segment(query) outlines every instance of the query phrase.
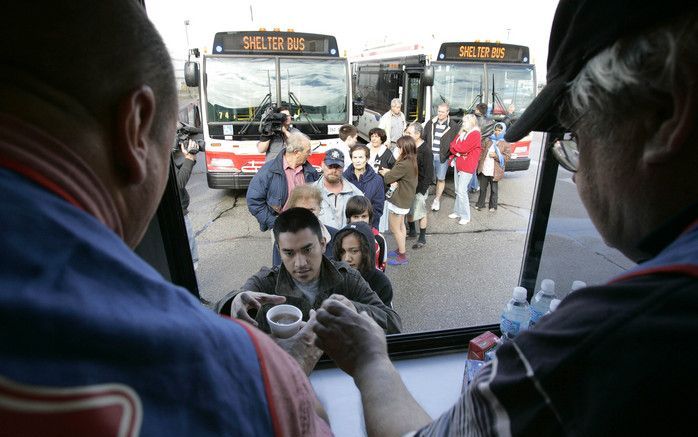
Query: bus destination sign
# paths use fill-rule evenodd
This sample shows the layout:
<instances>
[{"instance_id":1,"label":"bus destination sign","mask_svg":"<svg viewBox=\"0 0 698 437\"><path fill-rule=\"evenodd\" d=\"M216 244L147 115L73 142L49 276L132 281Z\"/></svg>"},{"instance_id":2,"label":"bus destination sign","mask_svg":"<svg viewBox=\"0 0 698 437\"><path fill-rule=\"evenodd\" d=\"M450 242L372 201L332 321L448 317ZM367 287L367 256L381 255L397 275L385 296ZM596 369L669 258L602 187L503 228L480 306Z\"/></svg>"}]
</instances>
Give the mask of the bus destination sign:
<instances>
[{"instance_id":1,"label":"bus destination sign","mask_svg":"<svg viewBox=\"0 0 698 437\"><path fill-rule=\"evenodd\" d=\"M294 55L339 56L336 41L334 36L314 34L289 32L269 31L253 31L249 32L222 32L215 35L213 47L213 52L217 54L273 54Z\"/></svg>"},{"instance_id":2,"label":"bus destination sign","mask_svg":"<svg viewBox=\"0 0 698 437\"><path fill-rule=\"evenodd\" d=\"M528 47L516 45L485 42L450 42L441 44L437 60L466 61L501 62L516 63L530 63L529 52Z\"/></svg>"}]
</instances>

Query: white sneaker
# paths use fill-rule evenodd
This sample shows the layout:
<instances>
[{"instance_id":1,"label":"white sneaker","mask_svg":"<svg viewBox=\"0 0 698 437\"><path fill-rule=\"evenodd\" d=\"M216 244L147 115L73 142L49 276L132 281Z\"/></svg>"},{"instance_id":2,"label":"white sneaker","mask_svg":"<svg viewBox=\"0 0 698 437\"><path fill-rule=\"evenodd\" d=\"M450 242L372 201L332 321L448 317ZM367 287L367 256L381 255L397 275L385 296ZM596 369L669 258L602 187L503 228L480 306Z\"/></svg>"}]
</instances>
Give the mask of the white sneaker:
<instances>
[{"instance_id":1,"label":"white sneaker","mask_svg":"<svg viewBox=\"0 0 698 437\"><path fill-rule=\"evenodd\" d=\"M471 220L461 219L459 222L460 225L467 225L470 221Z\"/></svg>"},{"instance_id":2,"label":"white sneaker","mask_svg":"<svg viewBox=\"0 0 698 437\"><path fill-rule=\"evenodd\" d=\"M449 218L453 219L461 217L459 215L455 213L450 213L452 214L449 214L448 218Z\"/></svg>"},{"instance_id":3,"label":"white sneaker","mask_svg":"<svg viewBox=\"0 0 698 437\"><path fill-rule=\"evenodd\" d=\"M438 198L434 198L433 202L431 207L432 211L439 211L440 209L440 201Z\"/></svg>"}]
</instances>

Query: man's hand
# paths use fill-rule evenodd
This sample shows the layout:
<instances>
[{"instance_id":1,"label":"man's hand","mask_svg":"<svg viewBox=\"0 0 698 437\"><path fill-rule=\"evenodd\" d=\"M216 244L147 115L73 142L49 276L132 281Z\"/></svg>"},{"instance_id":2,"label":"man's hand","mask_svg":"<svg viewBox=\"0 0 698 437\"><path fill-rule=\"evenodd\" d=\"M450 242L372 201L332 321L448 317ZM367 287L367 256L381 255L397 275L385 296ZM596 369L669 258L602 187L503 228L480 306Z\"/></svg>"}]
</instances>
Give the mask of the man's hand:
<instances>
[{"instance_id":1,"label":"man's hand","mask_svg":"<svg viewBox=\"0 0 698 437\"><path fill-rule=\"evenodd\" d=\"M274 338L279 346L295 359L306 374L309 375L316 365L322 354L322 350L315 346L316 336L312 328L316 323L316 314L314 310L311 310L308 322L304 322L298 333L287 339Z\"/></svg>"},{"instance_id":2,"label":"man's hand","mask_svg":"<svg viewBox=\"0 0 698 437\"><path fill-rule=\"evenodd\" d=\"M316 314L316 322L313 329L317 337L315 344L329 355L341 369L353 377L360 373L363 368L384 360L389 361L385 336L383 329L365 312L359 314L337 300L333 299L326 299Z\"/></svg>"},{"instance_id":3,"label":"man's hand","mask_svg":"<svg viewBox=\"0 0 698 437\"><path fill-rule=\"evenodd\" d=\"M185 159L190 159L188 160L196 161L196 158L194 154L192 154L188 153L188 150L195 147L199 147L198 146L195 141L194 141L190 139L189 138L187 147L184 146L184 143L180 143L180 148L183 154Z\"/></svg>"},{"instance_id":4,"label":"man's hand","mask_svg":"<svg viewBox=\"0 0 698 437\"><path fill-rule=\"evenodd\" d=\"M357 312L356 308L352 301L347 298L346 296L339 294L333 294L327 299L332 299L337 301L347 306L347 307L355 312Z\"/></svg>"},{"instance_id":5,"label":"man's hand","mask_svg":"<svg viewBox=\"0 0 698 437\"><path fill-rule=\"evenodd\" d=\"M259 310L263 304L273 304L275 305L284 303L287 299L283 296L271 295L266 293L247 291L243 291L235 296L231 304L231 316L245 321L255 326L259 325L248 313L249 310Z\"/></svg>"},{"instance_id":6,"label":"man's hand","mask_svg":"<svg viewBox=\"0 0 698 437\"><path fill-rule=\"evenodd\" d=\"M290 133L287 126L282 124L281 131L285 138L289 138L287 137L291 134Z\"/></svg>"}]
</instances>

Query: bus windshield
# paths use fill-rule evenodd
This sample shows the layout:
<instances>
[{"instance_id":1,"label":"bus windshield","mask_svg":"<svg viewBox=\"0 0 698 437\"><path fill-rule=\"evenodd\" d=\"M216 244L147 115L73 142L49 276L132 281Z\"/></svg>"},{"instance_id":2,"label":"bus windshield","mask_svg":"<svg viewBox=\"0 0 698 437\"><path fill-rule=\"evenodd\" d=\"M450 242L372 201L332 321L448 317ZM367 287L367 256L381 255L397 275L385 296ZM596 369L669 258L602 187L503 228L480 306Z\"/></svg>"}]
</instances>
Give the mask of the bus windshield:
<instances>
[{"instance_id":1,"label":"bus windshield","mask_svg":"<svg viewBox=\"0 0 698 437\"><path fill-rule=\"evenodd\" d=\"M295 117L294 123L321 122L346 123L348 119L348 84L346 61L341 59L279 59L280 82L281 96L277 96L277 58L263 57L211 57L206 60L206 89L208 122L247 122L251 120L259 120L267 106L273 102L289 106Z\"/></svg>"},{"instance_id":2,"label":"bus windshield","mask_svg":"<svg viewBox=\"0 0 698 437\"><path fill-rule=\"evenodd\" d=\"M206 59L206 94L207 98L206 107L209 122L222 122L258 120L266 107L273 101L278 101L276 94L276 73L275 60L271 58L214 58Z\"/></svg>"},{"instance_id":3,"label":"bus windshield","mask_svg":"<svg viewBox=\"0 0 698 437\"><path fill-rule=\"evenodd\" d=\"M492 87L493 81L495 94L499 100L492 107L493 115L505 114L519 116L531 102L535 96L534 75L534 67L529 65L497 65L487 64L488 93L491 99Z\"/></svg>"},{"instance_id":4,"label":"bus windshield","mask_svg":"<svg viewBox=\"0 0 698 437\"><path fill-rule=\"evenodd\" d=\"M435 63L434 64L434 83L432 89L432 113L436 114L438 105L445 102L449 104L451 108L451 114L462 115L466 113L476 104L481 101L484 88L484 70L482 64Z\"/></svg>"},{"instance_id":5,"label":"bus windshield","mask_svg":"<svg viewBox=\"0 0 698 437\"><path fill-rule=\"evenodd\" d=\"M346 123L348 119L347 113L348 103L348 82L346 61L341 59L296 59L280 58L281 100L291 108L291 113L301 115L295 119L295 123L310 122L325 122Z\"/></svg>"}]
</instances>

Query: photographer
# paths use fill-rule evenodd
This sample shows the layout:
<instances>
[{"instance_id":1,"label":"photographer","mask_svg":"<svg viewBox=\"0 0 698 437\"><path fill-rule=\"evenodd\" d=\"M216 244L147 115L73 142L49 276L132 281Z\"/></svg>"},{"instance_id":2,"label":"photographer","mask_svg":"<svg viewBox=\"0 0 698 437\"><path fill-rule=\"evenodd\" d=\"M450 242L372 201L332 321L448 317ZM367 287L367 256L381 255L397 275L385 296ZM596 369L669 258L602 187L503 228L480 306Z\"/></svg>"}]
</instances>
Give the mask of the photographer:
<instances>
[{"instance_id":1,"label":"photographer","mask_svg":"<svg viewBox=\"0 0 698 437\"><path fill-rule=\"evenodd\" d=\"M278 121L273 118L271 120L271 126L263 128L257 147L259 153L266 153L265 162L267 162L274 159L282 149L286 147L287 138L290 133L297 132L301 132L290 125L292 120L289 107L285 106L280 106L274 110L274 114L285 114L283 121Z\"/></svg>"},{"instance_id":2,"label":"photographer","mask_svg":"<svg viewBox=\"0 0 698 437\"><path fill-rule=\"evenodd\" d=\"M177 185L179 189L179 195L183 212L194 269L197 270L199 257L192 223L188 215L188 207L190 202L190 198L185 186L188 182L193 168L196 162L196 155L199 151L199 146L196 141L187 138L186 140L177 142L178 147L172 151L172 156L175 167L176 179Z\"/></svg>"}]
</instances>

